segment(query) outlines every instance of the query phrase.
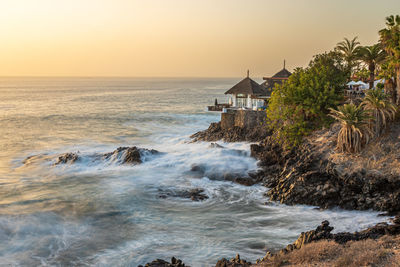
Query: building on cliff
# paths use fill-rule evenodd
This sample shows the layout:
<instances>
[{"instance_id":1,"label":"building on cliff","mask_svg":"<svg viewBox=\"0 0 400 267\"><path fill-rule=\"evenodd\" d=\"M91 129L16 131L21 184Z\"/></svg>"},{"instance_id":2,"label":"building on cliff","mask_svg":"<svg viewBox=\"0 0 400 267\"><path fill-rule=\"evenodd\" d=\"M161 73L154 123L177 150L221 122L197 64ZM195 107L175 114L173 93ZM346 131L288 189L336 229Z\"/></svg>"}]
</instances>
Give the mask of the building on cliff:
<instances>
[{"instance_id":1,"label":"building on cliff","mask_svg":"<svg viewBox=\"0 0 400 267\"><path fill-rule=\"evenodd\" d=\"M232 108L238 108L257 109L266 106L266 101L270 96L267 91L265 87L262 86L253 80L249 76L249 70L247 73L247 77L235 85L224 94L231 94L230 103Z\"/></svg>"},{"instance_id":2,"label":"building on cliff","mask_svg":"<svg viewBox=\"0 0 400 267\"><path fill-rule=\"evenodd\" d=\"M285 64L286 63L284 59L284 65L282 70L281 70L271 77L262 77L264 78L262 79L266 81L262 84L267 91L270 97L272 91L276 84L281 84L286 81L288 80L292 73L287 70Z\"/></svg>"}]
</instances>

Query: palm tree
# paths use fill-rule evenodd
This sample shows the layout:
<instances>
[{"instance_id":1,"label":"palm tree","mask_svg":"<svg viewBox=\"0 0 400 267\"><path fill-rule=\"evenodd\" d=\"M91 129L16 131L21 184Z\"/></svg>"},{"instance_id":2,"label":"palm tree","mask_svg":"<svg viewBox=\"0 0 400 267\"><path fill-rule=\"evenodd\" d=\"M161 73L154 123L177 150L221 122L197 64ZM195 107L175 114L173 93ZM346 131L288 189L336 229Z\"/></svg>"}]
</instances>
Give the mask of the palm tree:
<instances>
[{"instance_id":1,"label":"palm tree","mask_svg":"<svg viewBox=\"0 0 400 267\"><path fill-rule=\"evenodd\" d=\"M368 143L372 134L371 130L368 126L368 121L370 118L367 111L360 105L355 105L352 103L337 107L339 108L337 110L330 108L331 113L329 115L340 122L342 126L338 134L337 147L338 151L345 152L356 153L360 152L363 146Z\"/></svg>"},{"instance_id":2,"label":"palm tree","mask_svg":"<svg viewBox=\"0 0 400 267\"><path fill-rule=\"evenodd\" d=\"M370 112L371 118L370 123L370 127L374 129L375 135L378 136L381 134L383 129L385 128L388 121L394 119L396 111L395 105L391 103L387 95L379 89L374 89L368 91L362 103L365 109Z\"/></svg>"},{"instance_id":3,"label":"palm tree","mask_svg":"<svg viewBox=\"0 0 400 267\"><path fill-rule=\"evenodd\" d=\"M336 47L336 49L341 55L345 62L346 62L348 70L350 71L350 77L352 73L352 69L357 65L355 63L360 51L360 42L356 41L358 37L355 37L351 40L344 38L344 41L338 43Z\"/></svg>"},{"instance_id":4,"label":"palm tree","mask_svg":"<svg viewBox=\"0 0 400 267\"><path fill-rule=\"evenodd\" d=\"M363 61L368 65L369 75L369 87L371 90L374 86L375 74L376 66L382 62L385 58L385 56L386 56L384 52L381 48L380 44L374 44L376 45L361 47L359 55L359 58Z\"/></svg>"},{"instance_id":5,"label":"palm tree","mask_svg":"<svg viewBox=\"0 0 400 267\"><path fill-rule=\"evenodd\" d=\"M397 97L396 86L394 81L393 78L395 74L393 66L386 61L381 66L378 76L379 79L384 79L384 90L386 94L391 97L390 98L391 102L395 104L396 102Z\"/></svg>"},{"instance_id":6,"label":"palm tree","mask_svg":"<svg viewBox=\"0 0 400 267\"><path fill-rule=\"evenodd\" d=\"M386 18L386 28L379 31L380 41L383 47L388 55L389 63L394 69L396 74L397 92L397 97L396 102L399 106L400 102L400 16L398 15L394 16L392 15Z\"/></svg>"}]
</instances>

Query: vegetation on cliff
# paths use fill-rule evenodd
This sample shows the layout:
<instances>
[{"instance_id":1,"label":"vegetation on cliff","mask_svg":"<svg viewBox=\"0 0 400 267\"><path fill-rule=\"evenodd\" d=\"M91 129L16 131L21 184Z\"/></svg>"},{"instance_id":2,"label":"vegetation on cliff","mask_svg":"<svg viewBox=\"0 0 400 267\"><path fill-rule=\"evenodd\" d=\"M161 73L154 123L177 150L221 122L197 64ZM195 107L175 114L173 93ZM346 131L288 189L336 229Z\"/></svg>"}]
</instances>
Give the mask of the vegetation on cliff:
<instances>
[{"instance_id":1,"label":"vegetation on cliff","mask_svg":"<svg viewBox=\"0 0 400 267\"><path fill-rule=\"evenodd\" d=\"M373 137L379 136L386 127L387 122L394 117L396 107L389 102L400 104L400 16L391 16L386 18L386 28L379 31L380 43L369 46L361 46L356 37L339 42L333 51L315 56L307 68L297 68L287 82L274 88L267 111L268 125L277 141L288 148L298 146L306 135L317 129L328 126L333 122L332 117L340 121L343 127L338 136L338 149L343 152L359 152L366 143ZM369 81L370 87L374 86L375 77L385 78L385 84L377 86L378 90L370 90L360 108L352 103L342 107L337 107L344 102L343 94L346 83L354 77L353 75L358 75ZM383 85L385 89L385 94L381 91ZM365 127L368 120L369 128ZM366 118L368 113L371 118ZM395 89L397 83L397 92Z\"/></svg>"},{"instance_id":2,"label":"vegetation on cliff","mask_svg":"<svg viewBox=\"0 0 400 267\"><path fill-rule=\"evenodd\" d=\"M297 68L287 81L281 85L275 87L271 97L267 111L269 126L274 132L274 137L285 145L294 146L300 144L302 137L308 134L313 130L325 125L329 125L332 120L328 117L329 109L337 106L343 99L343 88L345 84L347 75L346 67L340 59L339 55L335 52L330 52L315 56L307 68Z\"/></svg>"}]
</instances>

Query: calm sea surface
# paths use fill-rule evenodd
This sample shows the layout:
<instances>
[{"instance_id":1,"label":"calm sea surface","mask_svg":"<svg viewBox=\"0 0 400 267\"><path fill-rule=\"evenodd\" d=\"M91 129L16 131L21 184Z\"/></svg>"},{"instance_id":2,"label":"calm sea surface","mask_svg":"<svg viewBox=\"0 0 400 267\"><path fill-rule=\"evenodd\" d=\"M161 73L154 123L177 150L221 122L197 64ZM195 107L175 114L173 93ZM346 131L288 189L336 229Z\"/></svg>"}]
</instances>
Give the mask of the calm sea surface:
<instances>
[{"instance_id":1,"label":"calm sea surface","mask_svg":"<svg viewBox=\"0 0 400 267\"><path fill-rule=\"evenodd\" d=\"M232 257L237 253L251 261L263 256L266 249L278 249L294 241L300 232L316 227L322 220L329 219L337 231L357 230L384 219L373 212L319 211L307 206L290 207L274 204L265 205L264 186L247 187L205 177L195 178L189 173L192 165L202 165L210 176L231 172L242 173L257 168L256 161L249 156L249 143L223 144L224 149L210 148L208 143L188 143L190 134L208 127L209 123L219 120L219 114L205 112L205 107L217 98L222 102L227 100L223 93L238 81L237 79L183 79L83 78L0 78L0 265L45 266L71 266L75 265L106 266L136 266L158 258L169 259L172 255L192 266L210 266L222 257ZM92 161L94 154L110 152L120 146L134 146L158 150L164 153L146 159L142 165L122 166L115 159ZM202 203L180 198L159 198L160 190L177 191L202 187L210 198ZM67 152L77 152L82 159L75 164L53 165L58 155Z\"/></svg>"}]
</instances>

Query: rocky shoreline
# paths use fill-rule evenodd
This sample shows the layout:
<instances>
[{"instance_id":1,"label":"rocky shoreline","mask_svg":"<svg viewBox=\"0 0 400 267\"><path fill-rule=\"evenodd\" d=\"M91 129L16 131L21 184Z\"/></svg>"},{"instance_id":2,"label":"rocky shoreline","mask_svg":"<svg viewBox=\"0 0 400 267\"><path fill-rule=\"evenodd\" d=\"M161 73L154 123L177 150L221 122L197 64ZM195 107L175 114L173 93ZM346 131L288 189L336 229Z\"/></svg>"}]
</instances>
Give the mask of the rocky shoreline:
<instances>
[{"instance_id":1,"label":"rocky shoreline","mask_svg":"<svg viewBox=\"0 0 400 267\"><path fill-rule=\"evenodd\" d=\"M301 233L295 242L276 252L267 251L265 256L257 260L254 264L239 257L241 256L237 254L235 258L229 259L223 258L216 263L215 267L239 267L262 266L281 266L273 264L278 261L280 257L301 249L308 244L324 240L334 242L340 245L344 245L351 241L355 242L370 239L375 240L384 236L396 236L400 235L400 216L398 216L393 219L391 224L385 223L387 222L377 224L362 231L353 233L343 232L334 234L330 232L335 228L330 225L329 221L323 221L316 229ZM144 265L144 267L189 267L180 260L173 257L170 262L160 259L158 259Z\"/></svg>"},{"instance_id":2,"label":"rocky shoreline","mask_svg":"<svg viewBox=\"0 0 400 267\"><path fill-rule=\"evenodd\" d=\"M335 150L337 133L339 129L338 125L332 125L330 129L321 130L308 137L300 147L292 149L284 149L272 138L267 130L256 129L250 132L240 128L230 131L223 131L218 123L213 123L207 130L199 132L191 136L194 142L223 140L229 142L247 141L260 143L251 145L251 155L259 160L260 171L251 175L254 183L260 182L270 189L265 195L272 201L277 201L289 205L302 204L316 206L324 209L336 207L351 210L375 210L385 212L392 215L398 214L400 210L400 167L400 161L400 146L397 142L400 138L400 126L393 126L386 135L375 141L376 146L370 146L361 154L355 156L336 153ZM215 263L217 267L271 266L278 257L300 249L307 244L323 240L333 241L339 244L344 244L350 241L357 241L369 239L375 239L388 235L400 235L400 216L396 216L392 224L381 223L362 231L353 233L348 232L332 234L332 228L327 220L315 229L301 234L297 240L278 252L269 252L254 265L240 258L239 254L233 259L222 259ZM169 266L186 266L180 261L180 265L163 261L158 260L144 265L148 267Z\"/></svg>"},{"instance_id":3,"label":"rocky shoreline","mask_svg":"<svg viewBox=\"0 0 400 267\"><path fill-rule=\"evenodd\" d=\"M394 215L400 211L400 176L390 168L385 170L370 167L360 166L363 161L367 162L368 158L359 154L355 160L349 155L337 154L334 150L337 127L333 126L331 129L322 131L309 138L298 148L290 150L284 150L269 137L259 144L251 144L251 154L258 159L262 170L259 174L259 178L266 187L270 188L266 195L270 200L290 205L303 204L317 206L325 209L336 207L351 210L373 210L387 212ZM394 138L387 136L389 140L378 140L378 146L389 145L391 140L395 142L400 132L395 131ZM387 152L384 156L390 159L391 154L397 154L400 150L394 148L391 152ZM342 159L338 160L339 155Z\"/></svg>"}]
</instances>

